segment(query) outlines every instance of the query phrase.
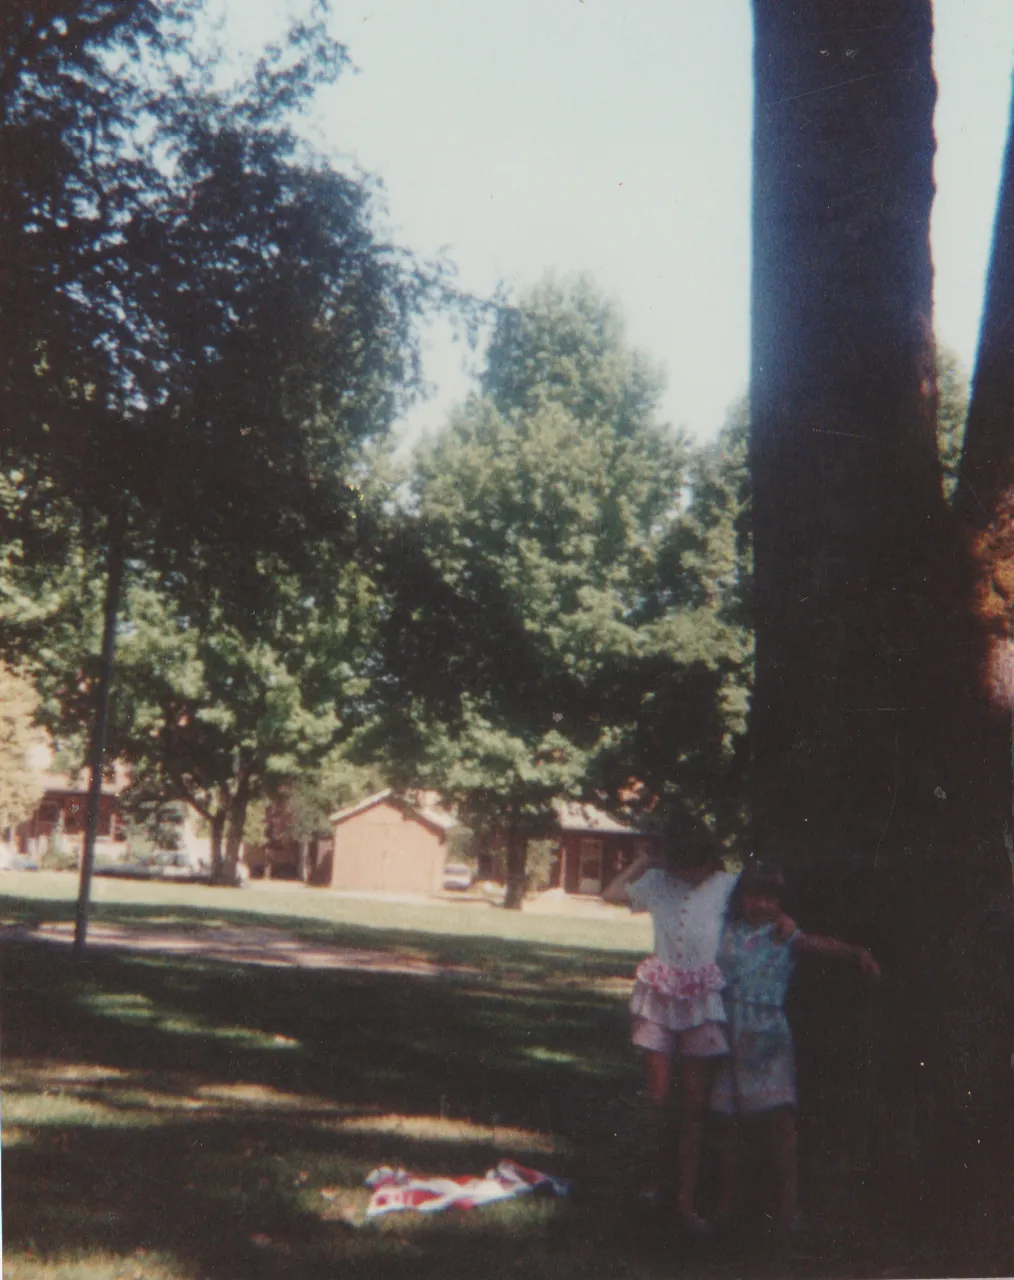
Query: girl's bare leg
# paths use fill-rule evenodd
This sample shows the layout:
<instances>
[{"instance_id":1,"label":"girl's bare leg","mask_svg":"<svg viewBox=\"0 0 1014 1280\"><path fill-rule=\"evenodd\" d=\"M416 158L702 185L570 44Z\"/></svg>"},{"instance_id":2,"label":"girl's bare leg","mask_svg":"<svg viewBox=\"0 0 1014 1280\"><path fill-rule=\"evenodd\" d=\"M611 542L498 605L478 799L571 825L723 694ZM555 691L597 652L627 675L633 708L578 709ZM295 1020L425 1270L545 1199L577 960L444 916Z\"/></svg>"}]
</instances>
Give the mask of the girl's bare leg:
<instances>
[{"instance_id":1,"label":"girl's bare leg","mask_svg":"<svg viewBox=\"0 0 1014 1280\"><path fill-rule=\"evenodd\" d=\"M716 1223L727 1223L732 1217L735 1209L739 1186L740 1160L740 1136L739 1125L734 1115L720 1121L719 1155L720 1169L720 1185L719 1198L715 1212Z\"/></svg>"},{"instance_id":2,"label":"girl's bare leg","mask_svg":"<svg viewBox=\"0 0 1014 1280\"><path fill-rule=\"evenodd\" d=\"M795 1112L790 1106L774 1111L771 1116L774 1164L779 1198L778 1205L778 1216L781 1227L792 1231L798 1224L798 1175Z\"/></svg>"},{"instance_id":3,"label":"girl's bare leg","mask_svg":"<svg viewBox=\"0 0 1014 1280\"><path fill-rule=\"evenodd\" d=\"M660 1051L643 1050L647 1097L647 1113L644 1118L646 1130L645 1134L647 1179L640 1193L644 1199L653 1203L658 1200L671 1175L672 1142L670 1109L671 1055Z\"/></svg>"},{"instance_id":4,"label":"girl's bare leg","mask_svg":"<svg viewBox=\"0 0 1014 1280\"><path fill-rule=\"evenodd\" d=\"M710 1095L719 1059L704 1057L682 1057L681 1104L677 1164L677 1207L680 1219L685 1226L698 1227L702 1224L695 1205L705 1109Z\"/></svg>"},{"instance_id":5,"label":"girl's bare leg","mask_svg":"<svg viewBox=\"0 0 1014 1280\"><path fill-rule=\"evenodd\" d=\"M661 1107L668 1103L670 1086L671 1054L645 1049L643 1053L648 1095L653 1105Z\"/></svg>"}]
</instances>

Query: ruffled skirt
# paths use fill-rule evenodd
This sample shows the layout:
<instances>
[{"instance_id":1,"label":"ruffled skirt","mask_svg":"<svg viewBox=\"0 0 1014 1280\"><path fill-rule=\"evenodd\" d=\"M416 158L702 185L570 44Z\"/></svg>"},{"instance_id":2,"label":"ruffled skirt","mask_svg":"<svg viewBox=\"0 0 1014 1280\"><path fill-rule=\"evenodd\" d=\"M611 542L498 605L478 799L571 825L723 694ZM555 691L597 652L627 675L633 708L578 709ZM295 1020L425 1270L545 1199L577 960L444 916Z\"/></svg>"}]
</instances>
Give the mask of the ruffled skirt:
<instances>
[{"instance_id":1,"label":"ruffled skirt","mask_svg":"<svg viewBox=\"0 0 1014 1280\"><path fill-rule=\"evenodd\" d=\"M685 1031L708 1022L725 1023L726 1015L721 993L725 985L720 969L714 964L692 970L679 969L665 964L652 955L639 965L635 975L635 984L629 1007L633 1016L643 1018L674 1031Z\"/></svg>"}]
</instances>

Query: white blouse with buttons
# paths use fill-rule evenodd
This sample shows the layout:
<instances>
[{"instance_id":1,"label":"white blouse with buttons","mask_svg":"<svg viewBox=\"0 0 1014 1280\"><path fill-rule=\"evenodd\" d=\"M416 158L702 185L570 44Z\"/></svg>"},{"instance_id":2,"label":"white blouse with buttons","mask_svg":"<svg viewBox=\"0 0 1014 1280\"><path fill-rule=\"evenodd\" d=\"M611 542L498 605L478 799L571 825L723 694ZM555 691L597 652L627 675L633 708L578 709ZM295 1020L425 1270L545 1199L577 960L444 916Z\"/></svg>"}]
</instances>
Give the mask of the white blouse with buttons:
<instances>
[{"instance_id":1,"label":"white blouse with buttons","mask_svg":"<svg viewBox=\"0 0 1014 1280\"><path fill-rule=\"evenodd\" d=\"M715 962L729 899L738 876L722 871L716 872L698 885L692 884L658 868L653 868L627 887L628 898L634 911L650 911L654 929L654 952L660 962L682 970L698 970Z\"/></svg>"}]
</instances>

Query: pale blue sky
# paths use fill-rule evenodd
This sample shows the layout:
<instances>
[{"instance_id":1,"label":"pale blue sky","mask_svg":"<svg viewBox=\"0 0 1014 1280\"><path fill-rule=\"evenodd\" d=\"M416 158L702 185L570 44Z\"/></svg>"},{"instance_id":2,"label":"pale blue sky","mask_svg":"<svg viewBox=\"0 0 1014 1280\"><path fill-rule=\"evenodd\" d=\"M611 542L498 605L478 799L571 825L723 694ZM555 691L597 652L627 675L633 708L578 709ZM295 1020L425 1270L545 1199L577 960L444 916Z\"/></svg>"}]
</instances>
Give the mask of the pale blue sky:
<instances>
[{"instance_id":1,"label":"pale blue sky","mask_svg":"<svg viewBox=\"0 0 1014 1280\"><path fill-rule=\"evenodd\" d=\"M720 426L726 407L746 388L748 355L751 33L748 0L431 0L334 0L336 35L346 44L357 67L318 103L312 132L315 144L344 164L356 163L385 183L388 227L401 242L427 256L443 248L458 267L461 287L485 295L500 281L521 289L548 271L589 273L623 307L630 339L665 366L670 382L663 407L668 420L706 436ZM933 224L938 336L972 364L1008 109L1014 38L1014 0L936 0L938 191ZM409 436L438 425L469 387L464 351L439 327L431 334L427 374L438 392L404 424ZM289 6L284 0L235 0L247 35Z\"/></svg>"}]
</instances>

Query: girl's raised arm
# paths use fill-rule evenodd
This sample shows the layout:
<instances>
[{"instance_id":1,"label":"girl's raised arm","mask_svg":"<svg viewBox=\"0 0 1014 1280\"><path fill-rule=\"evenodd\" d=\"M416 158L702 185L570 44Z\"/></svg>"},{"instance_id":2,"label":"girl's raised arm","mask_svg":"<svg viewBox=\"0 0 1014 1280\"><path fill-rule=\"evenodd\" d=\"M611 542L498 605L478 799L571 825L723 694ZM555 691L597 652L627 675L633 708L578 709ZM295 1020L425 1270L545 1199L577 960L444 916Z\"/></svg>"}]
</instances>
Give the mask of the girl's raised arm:
<instances>
[{"instance_id":1,"label":"girl's raised arm","mask_svg":"<svg viewBox=\"0 0 1014 1280\"><path fill-rule=\"evenodd\" d=\"M627 868L616 876L606 887L601 896L605 902L620 905L630 905L628 886L636 881L649 869L660 864L648 853L642 851Z\"/></svg>"},{"instance_id":2,"label":"girl's raised arm","mask_svg":"<svg viewBox=\"0 0 1014 1280\"><path fill-rule=\"evenodd\" d=\"M820 935L798 932L792 939L792 946L802 952L837 959L849 960L857 964L864 975L872 980L879 980L881 976L881 969L870 952L865 948Z\"/></svg>"}]
</instances>

